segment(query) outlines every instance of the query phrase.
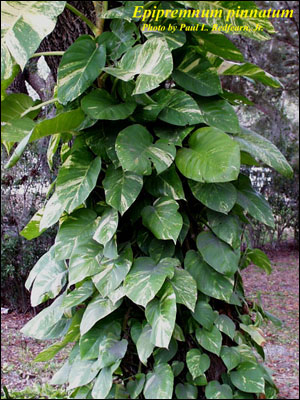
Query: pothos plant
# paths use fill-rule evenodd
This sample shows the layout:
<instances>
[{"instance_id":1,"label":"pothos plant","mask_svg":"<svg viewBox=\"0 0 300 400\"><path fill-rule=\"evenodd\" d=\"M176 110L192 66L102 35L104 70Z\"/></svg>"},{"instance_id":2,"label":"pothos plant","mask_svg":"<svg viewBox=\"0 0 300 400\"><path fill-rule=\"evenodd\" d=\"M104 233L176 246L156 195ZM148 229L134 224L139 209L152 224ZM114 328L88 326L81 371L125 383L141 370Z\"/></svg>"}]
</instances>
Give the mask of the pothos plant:
<instances>
[{"instance_id":1,"label":"pothos plant","mask_svg":"<svg viewBox=\"0 0 300 400\"><path fill-rule=\"evenodd\" d=\"M220 77L225 75L238 76L276 88L281 87L278 81L255 65L245 62L242 54L226 36L211 29L214 18L205 18L205 31L179 30L172 34L167 28L170 23L192 26L199 22L187 16L183 21L169 20L147 21L155 27L143 31L143 21L133 17L135 5L150 9L194 8L216 10L237 9L239 2L137 1L121 1L120 7L108 9L108 2L94 2L97 13L96 25L64 1L3 2L2 61L2 140L8 151L14 149L7 167L14 166L28 143L50 135L48 159L51 168L54 155L59 151L61 163L57 177L49 189L48 199L20 234L29 239L36 238L52 225L59 224L55 243L32 269L26 283L31 292L32 307L54 298L55 300L22 328L23 334L41 340L58 339L36 357L35 361L48 361L70 342L74 345L67 361L51 380L54 385L66 384L72 398L214 399L275 398L277 391L269 370L263 365L265 340L259 328L264 319L278 320L262 308L260 303L246 300L240 271L252 263L271 273L270 261L262 251L249 247L245 231L248 215L272 227L274 219L267 201L252 188L250 179L242 172L245 165L268 165L289 178L293 172L283 156L272 143L255 133L241 127L233 107L241 102L248 104L250 100L222 88ZM56 18L67 6L87 23L94 35L82 35L64 52L58 70L58 78L54 98L47 102L35 105L29 96L22 94L6 94L5 89L34 54L42 39L54 29ZM238 32L253 39L267 40L274 31L268 20L233 18L231 22L238 26L246 25L252 28L260 21L263 30ZM53 103L57 113L50 119L39 119L40 108ZM256 8L255 2L244 2L245 8ZM165 26L166 30L156 30L155 25Z\"/></svg>"}]
</instances>

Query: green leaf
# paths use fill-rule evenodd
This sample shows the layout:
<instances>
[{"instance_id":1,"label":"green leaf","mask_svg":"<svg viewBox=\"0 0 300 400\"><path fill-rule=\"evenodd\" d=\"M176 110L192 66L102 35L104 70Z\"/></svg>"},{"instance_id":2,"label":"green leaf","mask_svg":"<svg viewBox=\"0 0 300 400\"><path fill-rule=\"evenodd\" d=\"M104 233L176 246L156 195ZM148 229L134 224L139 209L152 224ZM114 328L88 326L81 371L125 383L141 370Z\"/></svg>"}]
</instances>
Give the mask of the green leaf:
<instances>
[{"instance_id":1,"label":"green leaf","mask_svg":"<svg viewBox=\"0 0 300 400\"><path fill-rule=\"evenodd\" d=\"M232 390L230 386L226 384L221 385L218 381L210 381L206 387L205 390L205 395L207 399L232 399L233 395Z\"/></svg>"},{"instance_id":2,"label":"green leaf","mask_svg":"<svg viewBox=\"0 0 300 400\"><path fill-rule=\"evenodd\" d=\"M34 105L34 100L29 96L23 93L12 93L7 96L4 101L1 102L1 122L7 122L16 120L20 121L22 114ZM37 115L31 113L27 116L33 119ZM1 127L2 139L5 138L3 130L3 126ZM12 140L8 138L4 140L19 141L12 139Z\"/></svg>"},{"instance_id":3,"label":"green leaf","mask_svg":"<svg viewBox=\"0 0 300 400\"><path fill-rule=\"evenodd\" d=\"M92 392L92 397L95 399L105 399L109 393L111 389L113 382L113 374L115 370L119 367L120 363L120 360L113 365L112 366L103 368L99 374L95 382Z\"/></svg>"},{"instance_id":4,"label":"green leaf","mask_svg":"<svg viewBox=\"0 0 300 400\"><path fill-rule=\"evenodd\" d=\"M153 38L148 40L142 45L138 45L131 49L129 49L119 62L116 67L108 67L104 69L107 73L125 81L128 81L133 79L135 75L139 75L136 81L136 86L133 94L139 94L148 92L159 86L159 84L169 77L173 68L173 64L172 55L165 40L158 38Z\"/></svg>"},{"instance_id":5,"label":"green leaf","mask_svg":"<svg viewBox=\"0 0 300 400\"><path fill-rule=\"evenodd\" d=\"M35 357L34 362L43 362L51 360L57 353L65 347L68 343L76 341L80 335L79 327L83 312L83 310L78 310L73 317L72 320L71 324L66 335L63 340L52 345L46 349L40 352L36 358Z\"/></svg>"},{"instance_id":6,"label":"green leaf","mask_svg":"<svg viewBox=\"0 0 300 400\"><path fill-rule=\"evenodd\" d=\"M199 300L196 305L196 307L194 313L192 314L194 319L198 322L205 328L208 330L211 330L216 319L218 315L218 312L214 311L213 310L211 306L205 301L201 301Z\"/></svg>"},{"instance_id":7,"label":"green leaf","mask_svg":"<svg viewBox=\"0 0 300 400\"><path fill-rule=\"evenodd\" d=\"M110 207L104 211L104 212L101 217L101 219L97 229L94 234L93 237L94 240L103 245L106 245L113 237L116 232L118 225L118 212L114 209Z\"/></svg>"},{"instance_id":8,"label":"green leaf","mask_svg":"<svg viewBox=\"0 0 300 400\"><path fill-rule=\"evenodd\" d=\"M40 122L36 124L31 137L30 142L34 141L46 136L72 131L76 129L81 125L85 118L85 115L79 107L78 109L64 112L50 119L45 119Z\"/></svg>"},{"instance_id":9,"label":"green leaf","mask_svg":"<svg viewBox=\"0 0 300 400\"><path fill-rule=\"evenodd\" d=\"M155 345L151 342L152 328L149 324L146 324L143 328L141 333L138 339L136 344L138 356L141 362L146 366L147 366L147 361L153 352Z\"/></svg>"},{"instance_id":10,"label":"green leaf","mask_svg":"<svg viewBox=\"0 0 300 400\"><path fill-rule=\"evenodd\" d=\"M43 216L44 208L42 208L34 214L34 215L28 223L23 229L19 234L28 240L31 240L40 236L45 230L40 231L40 223Z\"/></svg>"},{"instance_id":11,"label":"green leaf","mask_svg":"<svg viewBox=\"0 0 300 400\"><path fill-rule=\"evenodd\" d=\"M220 356L222 360L227 368L228 372L237 367L241 361L241 356L237 348L235 347L222 346Z\"/></svg>"},{"instance_id":12,"label":"green leaf","mask_svg":"<svg viewBox=\"0 0 300 400\"><path fill-rule=\"evenodd\" d=\"M146 128L140 125L131 125L120 132L116 141L116 149L117 155L124 170L134 172L140 175L152 175L151 159L158 173L162 172L172 164L174 160L176 152L175 146L173 144L169 144L163 140L159 140L154 144L152 144L153 138Z\"/></svg>"},{"instance_id":13,"label":"green leaf","mask_svg":"<svg viewBox=\"0 0 300 400\"><path fill-rule=\"evenodd\" d=\"M184 263L186 270L192 275L195 280L197 284L198 290L207 295L217 299L229 302L233 291L234 284L234 280L217 272L206 263L204 261L201 255L195 251L191 250L187 252Z\"/></svg>"},{"instance_id":14,"label":"green leaf","mask_svg":"<svg viewBox=\"0 0 300 400\"><path fill-rule=\"evenodd\" d=\"M166 240L172 239L175 244L181 231L183 225L183 221L182 217L178 211L179 206L176 201L167 197L157 199L152 206L145 207L142 211L142 215L143 225L149 229L157 239Z\"/></svg>"},{"instance_id":15,"label":"green leaf","mask_svg":"<svg viewBox=\"0 0 300 400\"><path fill-rule=\"evenodd\" d=\"M110 59L115 60L119 59L125 52L135 44L136 40L134 37L135 33L138 38L139 34L137 27L134 23L130 23L124 20L113 20L110 25L110 32L103 32L97 39L97 44L104 44L106 47L107 53Z\"/></svg>"},{"instance_id":16,"label":"green leaf","mask_svg":"<svg viewBox=\"0 0 300 400\"><path fill-rule=\"evenodd\" d=\"M235 386L240 390L244 392L251 393L264 393L265 386L265 382L260 368L256 363L247 362L243 362L238 366L236 371L232 371L230 374L230 378L234 386Z\"/></svg>"},{"instance_id":17,"label":"green leaf","mask_svg":"<svg viewBox=\"0 0 300 400\"><path fill-rule=\"evenodd\" d=\"M260 82L265 85L270 86L274 88L278 88L282 87L282 84L270 74L266 72L254 64L248 63L241 64L235 63L229 61L225 61L219 66L218 73L221 75L230 76L230 75L247 77L252 79L257 82Z\"/></svg>"},{"instance_id":18,"label":"green leaf","mask_svg":"<svg viewBox=\"0 0 300 400\"><path fill-rule=\"evenodd\" d=\"M142 189L143 185L143 177L132 172L125 172L120 168L116 169L111 165L107 168L105 179L102 181L105 193L106 202L111 206L117 210L123 215L130 207L134 202L138 196Z\"/></svg>"},{"instance_id":19,"label":"green leaf","mask_svg":"<svg viewBox=\"0 0 300 400\"><path fill-rule=\"evenodd\" d=\"M50 170L54 169L53 168L53 159L59 146L61 138L61 134L55 134L50 137L48 148L47 151L47 160Z\"/></svg>"},{"instance_id":20,"label":"green leaf","mask_svg":"<svg viewBox=\"0 0 300 400\"><path fill-rule=\"evenodd\" d=\"M234 252L227 244L220 240L210 232L201 232L197 237L197 247L206 262L217 271L224 275L231 276L238 270L239 255Z\"/></svg>"},{"instance_id":21,"label":"green leaf","mask_svg":"<svg viewBox=\"0 0 300 400\"><path fill-rule=\"evenodd\" d=\"M145 381L145 374L141 373L135 375L135 379L134 381L130 380L127 385L127 387L126 387L130 395L131 400L132 399L136 399L142 392L144 387Z\"/></svg>"},{"instance_id":22,"label":"green leaf","mask_svg":"<svg viewBox=\"0 0 300 400\"><path fill-rule=\"evenodd\" d=\"M102 340L99 345L99 351L97 363L95 368L104 368L110 366L117 361L123 358L127 350L128 343L126 339L120 340L113 338L109 337Z\"/></svg>"},{"instance_id":23,"label":"green leaf","mask_svg":"<svg viewBox=\"0 0 300 400\"><path fill-rule=\"evenodd\" d=\"M244 58L242 54L238 49L224 34L216 32L203 32L199 31L197 32L192 32L193 37L196 39L198 45L200 45L205 51L216 55L224 59L235 61L244 61Z\"/></svg>"},{"instance_id":24,"label":"green leaf","mask_svg":"<svg viewBox=\"0 0 300 400\"><path fill-rule=\"evenodd\" d=\"M223 314L220 314L214 322L214 323L219 330L228 336L233 340L234 340L235 332L235 325L231 318Z\"/></svg>"},{"instance_id":25,"label":"green leaf","mask_svg":"<svg viewBox=\"0 0 300 400\"><path fill-rule=\"evenodd\" d=\"M153 354L155 364L164 363L166 363L170 361L176 354L178 350L178 345L176 340L175 340L173 336L172 338L169 345L169 349L165 349L161 348L155 350Z\"/></svg>"},{"instance_id":26,"label":"green leaf","mask_svg":"<svg viewBox=\"0 0 300 400\"><path fill-rule=\"evenodd\" d=\"M87 199L89 195L96 185L101 168L101 161L100 157L94 158L92 154L85 147L77 149L69 156L60 169L57 177L56 188L56 192L61 203L64 204L64 209L69 213L70 213Z\"/></svg>"},{"instance_id":27,"label":"green leaf","mask_svg":"<svg viewBox=\"0 0 300 400\"><path fill-rule=\"evenodd\" d=\"M65 52L58 67L58 87L57 96L60 103L65 104L72 101L82 94L94 81L99 76L102 69L104 68L106 59L106 50L103 45L97 46L96 42L89 35L81 35Z\"/></svg>"},{"instance_id":28,"label":"green leaf","mask_svg":"<svg viewBox=\"0 0 300 400\"><path fill-rule=\"evenodd\" d=\"M161 288L166 278L167 277L172 278L174 274L174 269L179 263L178 259L167 258L163 259L157 265L150 257L142 257L135 260L132 268L128 275L126 276L124 285L125 287L126 296L130 298L134 303L139 304L145 307L155 296Z\"/></svg>"},{"instance_id":29,"label":"green leaf","mask_svg":"<svg viewBox=\"0 0 300 400\"><path fill-rule=\"evenodd\" d=\"M62 318L64 313L64 309L61 305L64 295L61 295L49 306L41 311L41 312L32 319L21 329L21 333L25 335L33 338L42 340L51 339L55 339L64 335L67 331L69 327L69 320Z\"/></svg>"},{"instance_id":30,"label":"green leaf","mask_svg":"<svg viewBox=\"0 0 300 400\"><path fill-rule=\"evenodd\" d=\"M14 143L15 142L21 142L27 137L27 141L26 146L29 141L30 137L29 137L36 124L29 118L25 117L21 119L10 120L1 124L1 141L4 142Z\"/></svg>"},{"instance_id":31,"label":"green leaf","mask_svg":"<svg viewBox=\"0 0 300 400\"><path fill-rule=\"evenodd\" d=\"M92 280L97 289L103 297L105 297L119 286L126 276L129 271L132 264L133 258L131 247L127 247L120 255L117 259L111 260L107 260L100 263L99 269L99 273L93 276Z\"/></svg>"},{"instance_id":32,"label":"green leaf","mask_svg":"<svg viewBox=\"0 0 300 400\"><path fill-rule=\"evenodd\" d=\"M199 344L206 350L219 356L220 354L222 343L222 336L219 330L214 326L213 326L211 330L208 330L204 328L201 329L199 328L196 329L196 338Z\"/></svg>"},{"instance_id":33,"label":"green leaf","mask_svg":"<svg viewBox=\"0 0 300 400\"><path fill-rule=\"evenodd\" d=\"M90 302L87 307L85 311L81 322L80 329L81 335L83 335L91 329L95 324L97 322L117 309L121 305L121 301L114 304L108 299L103 298L101 295L96 295Z\"/></svg>"},{"instance_id":34,"label":"green leaf","mask_svg":"<svg viewBox=\"0 0 300 400\"><path fill-rule=\"evenodd\" d=\"M158 38L164 38L169 46L170 50L174 50L184 45L186 41L186 35L184 31L181 31L177 30L174 32L169 31L168 28L169 24L172 23L172 20L167 20L161 24L160 21L155 24L145 24L143 28L142 32L147 38L148 39L157 37ZM158 31L157 26L165 27L165 30L159 30Z\"/></svg>"},{"instance_id":35,"label":"green leaf","mask_svg":"<svg viewBox=\"0 0 300 400\"><path fill-rule=\"evenodd\" d=\"M191 48L186 53L184 58L180 64L177 68L173 73L173 78L177 84L187 90L202 96L212 96L217 94L221 92L221 86L219 78L216 71L208 61L200 56L195 49Z\"/></svg>"},{"instance_id":36,"label":"green leaf","mask_svg":"<svg viewBox=\"0 0 300 400\"><path fill-rule=\"evenodd\" d=\"M84 282L83 283L80 287L76 288L67 295L64 298L62 304L63 307L68 308L74 307L82 303L92 295L94 291L94 287L93 283L89 280Z\"/></svg>"},{"instance_id":37,"label":"green leaf","mask_svg":"<svg viewBox=\"0 0 300 400\"><path fill-rule=\"evenodd\" d=\"M183 304L193 312L195 308L195 306L197 299L197 285L193 277L189 273L188 271L179 268L175 268L174 275L170 282L172 286L176 296L176 303Z\"/></svg>"},{"instance_id":38,"label":"green leaf","mask_svg":"<svg viewBox=\"0 0 300 400\"><path fill-rule=\"evenodd\" d=\"M28 135L23 138L17 146L9 160L5 165L5 169L8 169L13 167L18 161L22 155L26 147L29 142L32 135L32 131L28 133Z\"/></svg>"},{"instance_id":39,"label":"green leaf","mask_svg":"<svg viewBox=\"0 0 300 400\"><path fill-rule=\"evenodd\" d=\"M293 174L293 170L281 152L270 141L258 134L247 129L243 128L240 133L234 136L234 140L238 142L240 146L241 150L250 153L254 158L258 158L264 163L273 168L278 172L288 178L292 178Z\"/></svg>"},{"instance_id":40,"label":"green leaf","mask_svg":"<svg viewBox=\"0 0 300 400\"><path fill-rule=\"evenodd\" d=\"M40 231L46 230L48 228L57 222L60 218L64 211L64 206L60 201L58 196L56 192L54 192L54 193L48 201L44 209L43 215L40 222Z\"/></svg>"},{"instance_id":41,"label":"green leaf","mask_svg":"<svg viewBox=\"0 0 300 400\"><path fill-rule=\"evenodd\" d=\"M99 347L101 343L108 338L116 339L120 339L121 330L121 326L117 321L107 322L103 320L95 326L86 333L80 337L79 346L80 344L80 355L82 360L89 359L97 359L99 355Z\"/></svg>"},{"instance_id":42,"label":"green leaf","mask_svg":"<svg viewBox=\"0 0 300 400\"><path fill-rule=\"evenodd\" d=\"M172 257L174 255L175 251L175 246L173 242L171 241L163 241L155 238L151 240L151 241L148 249L149 255L154 261L158 263L160 260L168 257Z\"/></svg>"},{"instance_id":43,"label":"green leaf","mask_svg":"<svg viewBox=\"0 0 300 400\"><path fill-rule=\"evenodd\" d=\"M261 335L261 331L260 329L256 327L251 325L247 325L240 323L239 325L241 329L249 334L254 341L256 343L260 346L262 346L266 341L266 339Z\"/></svg>"},{"instance_id":44,"label":"green leaf","mask_svg":"<svg viewBox=\"0 0 300 400\"><path fill-rule=\"evenodd\" d=\"M31 291L31 304L33 308L49 299L55 298L60 292L64 286L67 280L67 267L65 261L56 261L53 257L53 251L49 251L51 252L46 253L46 257L42 257L35 266L36 270L33 269L30 273L35 272L35 276L33 284ZM28 279L32 279L31 277Z\"/></svg>"},{"instance_id":45,"label":"green leaf","mask_svg":"<svg viewBox=\"0 0 300 400\"><path fill-rule=\"evenodd\" d=\"M247 248L245 256L246 256L247 264L250 264L251 262L260 268L262 268L269 275L272 271L270 259L268 257L264 252L259 249L251 249Z\"/></svg>"},{"instance_id":46,"label":"green leaf","mask_svg":"<svg viewBox=\"0 0 300 400\"><path fill-rule=\"evenodd\" d=\"M69 372L70 374L71 365L69 362L69 360L67 360L63 365L53 376L50 382L51 385L58 385L65 384L68 382Z\"/></svg>"},{"instance_id":47,"label":"green leaf","mask_svg":"<svg viewBox=\"0 0 300 400\"><path fill-rule=\"evenodd\" d=\"M194 125L203 122L202 116L198 106L195 100L191 96L184 92L176 89L162 89L155 93L152 97L157 103L163 105L163 110L159 113L158 118L163 121L170 124L180 126L190 125Z\"/></svg>"},{"instance_id":48,"label":"green leaf","mask_svg":"<svg viewBox=\"0 0 300 400\"><path fill-rule=\"evenodd\" d=\"M154 371L147 374L147 380L144 389L143 393L146 399L172 399L174 380L173 372L170 366L166 363L162 363L154 367Z\"/></svg>"},{"instance_id":49,"label":"green leaf","mask_svg":"<svg viewBox=\"0 0 300 400\"><path fill-rule=\"evenodd\" d=\"M236 202L237 196L237 192L234 186L230 183L221 183L217 184L211 183L205 184L189 180L188 182L194 196L198 200L210 209L226 214L231 210Z\"/></svg>"},{"instance_id":50,"label":"green leaf","mask_svg":"<svg viewBox=\"0 0 300 400\"><path fill-rule=\"evenodd\" d=\"M240 133L240 128L239 121L234 109L226 100L216 99L210 99L197 97L197 103L203 116L204 122L208 125L229 133Z\"/></svg>"},{"instance_id":51,"label":"green leaf","mask_svg":"<svg viewBox=\"0 0 300 400\"><path fill-rule=\"evenodd\" d=\"M225 182L237 179L240 167L240 151L238 146L223 132L215 128L201 128L192 134L189 140L189 148L182 148L177 153L176 160L176 164L180 172L186 177L194 180L198 182L205 182L210 183Z\"/></svg>"},{"instance_id":52,"label":"green leaf","mask_svg":"<svg viewBox=\"0 0 300 400\"><path fill-rule=\"evenodd\" d=\"M29 58L34 54L41 42L46 36L52 32L56 24L57 17L64 9L66 1L53 1L50 8L48 1L34 2L29 3L25 1L16 3L4 2L2 6L1 13L4 28L1 33L1 37L4 47L12 56L23 70ZM7 66L7 61L3 64Z\"/></svg>"},{"instance_id":53,"label":"green leaf","mask_svg":"<svg viewBox=\"0 0 300 400\"><path fill-rule=\"evenodd\" d=\"M175 166L172 165L170 168L158 175L152 175L146 181L145 185L146 189L152 196L156 197L169 197L175 200L184 200L185 198L184 192L181 180L176 172Z\"/></svg>"},{"instance_id":54,"label":"green leaf","mask_svg":"<svg viewBox=\"0 0 300 400\"><path fill-rule=\"evenodd\" d=\"M81 103L83 111L89 116L94 119L103 120L120 120L127 119L134 111L136 107L136 103L132 100L128 102L121 103L112 96L104 89L96 89L83 98Z\"/></svg>"},{"instance_id":55,"label":"green leaf","mask_svg":"<svg viewBox=\"0 0 300 400\"><path fill-rule=\"evenodd\" d=\"M172 369L174 376L175 377L179 376L183 370L185 365L183 362L179 361L175 360L177 361L172 362Z\"/></svg>"},{"instance_id":56,"label":"green leaf","mask_svg":"<svg viewBox=\"0 0 300 400\"><path fill-rule=\"evenodd\" d=\"M158 347L163 347L168 348L174 329L175 325L176 313L176 296L171 284L168 281L163 288L162 297L159 299L156 298L149 302L145 310L145 314L148 321L152 328L151 336L150 341Z\"/></svg>"},{"instance_id":57,"label":"green leaf","mask_svg":"<svg viewBox=\"0 0 300 400\"><path fill-rule=\"evenodd\" d=\"M273 228L275 227L275 223L271 207L267 202L262 195L257 192L252 188L250 179L244 175L240 175L237 187L238 191L237 204L243 208L253 217L259 221Z\"/></svg>"},{"instance_id":58,"label":"green leaf","mask_svg":"<svg viewBox=\"0 0 300 400\"><path fill-rule=\"evenodd\" d=\"M210 227L216 236L217 236L222 240L227 243L233 248L236 249L240 246L241 242L241 237L243 230L242 226L239 221L237 217L233 215L225 215L217 213L213 211L208 210L207 214L208 218L208 222Z\"/></svg>"},{"instance_id":59,"label":"green leaf","mask_svg":"<svg viewBox=\"0 0 300 400\"><path fill-rule=\"evenodd\" d=\"M195 379L204 374L204 372L208 370L210 366L210 359L208 355L207 354L203 354L197 349L192 349L187 352L186 359L187 366L194 380Z\"/></svg>"},{"instance_id":60,"label":"green leaf","mask_svg":"<svg viewBox=\"0 0 300 400\"><path fill-rule=\"evenodd\" d=\"M69 390L85 385L89 383L95 378L99 371L99 369L96 369L97 361L93 360L81 360L79 356L77 356L71 366L68 381L69 379L69 385L67 390Z\"/></svg>"},{"instance_id":61,"label":"green leaf","mask_svg":"<svg viewBox=\"0 0 300 400\"><path fill-rule=\"evenodd\" d=\"M169 125L161 126L157 126L153 127L155 134L162 139L166 139L169 143L173 143L174 145L182 147L182 143L183 141L190 133L194 128L195 127L186 127L186 128L170 126Z\"/></svg>"},{"instance_id":62,"label":"green leaf","mask_svg":"<svg viewBox=\"0 0 300 400\"><path fill-rule=\"evenodd\" d=\"M92 210L83 208L75 211L64 220L60 227L57 235L55 241L55 258L59 260L71 258L76 248L86 243L90 242L95 231L98 225L98 221L96 220L97 214Z\"/></svg>"},{"instance_id":63,"label":"green leaf","mask_svg":"<svg viewBox=\"0 0 300 400\"><path fill-rule=\"evenodd\" d=\"M183 384L179 383L178 385L177 383L175 390L176 398L179 399L197 399L198 397L198 391L197 387L187 383Z\"/></svg>"}]
</instances>

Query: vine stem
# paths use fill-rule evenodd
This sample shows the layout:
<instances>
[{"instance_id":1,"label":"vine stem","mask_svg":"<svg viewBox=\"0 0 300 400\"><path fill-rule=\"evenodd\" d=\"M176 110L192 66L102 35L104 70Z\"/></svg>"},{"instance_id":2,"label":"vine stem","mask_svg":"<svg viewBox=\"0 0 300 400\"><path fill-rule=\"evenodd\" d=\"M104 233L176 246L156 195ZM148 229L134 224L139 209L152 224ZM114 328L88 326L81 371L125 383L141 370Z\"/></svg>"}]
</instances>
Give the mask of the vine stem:
<instances>
[{"instance_id":1,"label":"vine stem","mask_svg":"<svg viewBox=\"0 0 300 400\"><path fill-rule=\"evenodd\" d=\"M104 27L104 23L105 21L103 17L102 19L102 14L106 12L108 9L108 1L93 1L93 3L96 13L96 28L97 30L95 35L96 37L100 36L103 32Z\"/></svg>"},{"instance_id":2,"label":"vine stem","mask_svg":"<svg viewBox=\"0 0 300 400\"><path fill-rule=\"evenodd\" d=\"M97 26L92 23L86 16L74 7L68 3L66 3L66 8L68 9L76 15L83 21L84 21L91 30L93 32L94 36L98 36L98 30Z\"/></svg>"},{"instance_id":3,"label":"vine stem","mask_svg":"<svg viewBox=\"0 0 300 400\"><path fill-rule=\"evenodd\" d=\"M55 103L57 100L57 98L53 98L53 99L48 100L35 106L28 108L26 111L21 114L21 118L25 116L26 115L31 112L39 109L46 105Z\"/></svg>"},{"instance_id":4,"label":"vine stem","mask_svg":"<svg viewBox=\"0 0 300 400\"><path fill-rule=\"evenodd\" d=\"M35 53L29 58L33 58L43 56L63 56L65 52L63 51L50 51L48 52L43 52Z\"/></svg>"}]
</instances>

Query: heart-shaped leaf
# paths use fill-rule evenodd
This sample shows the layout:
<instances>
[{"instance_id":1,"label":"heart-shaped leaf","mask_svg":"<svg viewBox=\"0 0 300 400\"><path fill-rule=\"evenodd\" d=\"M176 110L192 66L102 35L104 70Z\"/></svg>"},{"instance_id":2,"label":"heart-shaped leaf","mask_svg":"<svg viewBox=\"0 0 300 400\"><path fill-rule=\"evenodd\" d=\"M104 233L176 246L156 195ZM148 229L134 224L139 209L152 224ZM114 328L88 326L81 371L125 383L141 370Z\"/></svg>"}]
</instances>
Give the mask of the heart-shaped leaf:
<instances>
[{"instance_id":1,"label":"heart-shaped leaf","mask_svg":"<svg viewBox=\"0 0 300 400\"><path fill-rule=\"evenodd\" d=\"M178 211L179 205L175 200L166 197L157 199L152 206L148 206L143 209L142 212L143 225L149 229L154 235L157 239L166 240L172 239L175 244L181 231L183 224L182 217Z\"/></svg>"},{"instance_id":2,"label":"heart-shaped leaf","mask_svg":"<svg viewBox=\"0 0 300 400\"><path fill-rule=\"evenodd\" d=\"M210 366L210 359L208 355L207 354L203 354L197 349L192 349L187 352L186 359L187 366L194 380L195 379L204 374L204 373Z\"/></svg>"},{"instance_id":3,"label":"heart-shaped leaf","mask_svg":"<svg viewBox=\"0 0 300 400\"><path fill-rule=\"evenodd\" d=\"M116 149L117 155L124 170L134 172L140 175L152 175L151 160L152 161L158 173L160 173L167 169L173 162L175 157L176 151L175 146L163 140L158 140L154 145L152 136L142 125L131 125L120 132L116 141Z\"/></svg>"},{"instance_id":4,"label":"heart-shaped leaf","mask_svg":"<svg viewBox=\"0 0 300 400\"><path fill-rule=\"evenodd\" d=\"M161 288L166 278L167 277L172 278L174 274L174 268L179 265L179 261L177 259L167 258L163 259L157 264L150 258L146 257L142 257L135 260L131 269L130 273L126 276L124 285L126 294L132 301L145 307Z\"/></svg>"},{"instance_id":5,"label":"heart-shaped leaf","mask_svg":"<svg viewBox=\"0 0 300 400\"><path fill-rule=\"evenodd\" d=\"M240 151L238 146L223 132L215 128L202 128L193 133L189 141L189 148L182 148L177 153L176 160L176 164L181 173L186 177L194 180L198 182L215 183L236 180L238 176L240 167Z\"/></svg>"}]
</instances>

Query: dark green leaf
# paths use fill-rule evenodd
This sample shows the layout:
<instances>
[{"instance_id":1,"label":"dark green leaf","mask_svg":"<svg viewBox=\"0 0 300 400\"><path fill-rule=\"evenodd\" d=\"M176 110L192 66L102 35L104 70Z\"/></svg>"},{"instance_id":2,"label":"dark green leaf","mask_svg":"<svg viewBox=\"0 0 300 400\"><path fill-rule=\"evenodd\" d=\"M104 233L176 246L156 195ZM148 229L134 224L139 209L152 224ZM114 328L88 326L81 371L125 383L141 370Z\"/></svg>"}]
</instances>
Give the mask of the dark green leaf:
<instances>
[{"instance_id":1,"label":"dark green leaf","mask_svg":"<svg viewBox=\"0 0 300 400\"><path fill-rule=\"evenodd\" d=\"M197 247L206 262L217 271L224 275L231 276L237 271L238 267L239 259L239 255L234 252L227 244L220 240L210 232L201 232L197 237Z\"/></svg>"},{"instance_id":2,"label":"dark green leaf","mask_svg":"<svg viewBox=\"0 0 300 400\"><path fill-rule=\"evenodd\" d=\"M182 148L177 153L176 160L176 164L181 173L186 177L194 180L198 182L205 182L210 183L225 182L237 179L240 167L240 151L238 146L223 132L215 128L202 128L194 132L189 141L189 148Z\"/></svg>"}]
</instances>

